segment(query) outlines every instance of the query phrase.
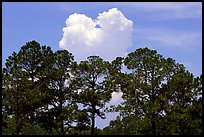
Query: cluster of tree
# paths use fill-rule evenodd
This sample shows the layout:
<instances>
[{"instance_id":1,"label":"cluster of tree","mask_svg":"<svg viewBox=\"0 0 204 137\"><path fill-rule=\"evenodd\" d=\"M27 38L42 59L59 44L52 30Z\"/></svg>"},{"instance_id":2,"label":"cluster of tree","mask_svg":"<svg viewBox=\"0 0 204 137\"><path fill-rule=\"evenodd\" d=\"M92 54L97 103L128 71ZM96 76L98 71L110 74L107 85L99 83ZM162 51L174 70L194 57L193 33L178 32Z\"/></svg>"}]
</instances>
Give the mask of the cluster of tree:
<instances>
[{"instance_id":1,"label":"cluster of tree","mask_svg":"<svg viewBox=\"0 0 204 137\"><path fill-rule=\"evenodd\" d=\"M89 56L86 60L79 63L75 62L73 55L66 50L59 50L55 52L48 46L42 46L35 41L31 41L22 46L18 53L14 52L6 61L5 66L2 71L2 134L23 135L70 135L77 134L81 135L86 134L130 134L141 135L146 134L150 135L177 134L202 134L202 75L196 78L181 64L176 63L173 59L169 58L165 59L154 50L143 48L138 49L134 52L128 54L126 58L118 57L111 62L105 61L98 56ZM95 119L98 115L101 119L105 119L105 111L112 112L120 112L120 114L116 119L111 121L109 125L103 129L99 129L95 128ZM105 104L111 100L111 96L113 92L123 92L122 98L124 100L121 104L105 109Z\"/></svg>"}]
</instances>

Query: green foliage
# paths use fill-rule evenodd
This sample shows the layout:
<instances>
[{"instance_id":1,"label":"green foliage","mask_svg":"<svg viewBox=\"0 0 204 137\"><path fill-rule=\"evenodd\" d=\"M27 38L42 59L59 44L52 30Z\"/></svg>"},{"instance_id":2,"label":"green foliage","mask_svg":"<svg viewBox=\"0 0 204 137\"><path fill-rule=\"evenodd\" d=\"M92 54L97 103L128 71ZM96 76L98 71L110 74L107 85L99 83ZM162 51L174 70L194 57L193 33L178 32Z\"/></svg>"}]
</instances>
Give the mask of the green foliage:
<instances>
[{"instance_id":1,"label":"green foliage","mask_svg":"<svg viewBox=\"0 0 204 137\"><path fill-rule=\"evenodd\" d=\"M84 112L86 112L90 114L91 122L91 134L95 133L94 132L95 122L95 116L98 116L104 119L105 118L105 114L101 110L105 105L105 103L109 101L111 97L111 92L107 91L104 87L104 80L102 80L108 73L108 67L109 63L105 61L103 61L100 57L96 56L89 56L86 61L81 61L79 65L75 68L75 80L73 84L73 85L78 91L77 102L83 104L84 106Z\"/></svg>"},{"instance_id":2,"label":"green foliage","mask_svg":"<svg viewBox=\"0 0 204 137\"><path fill-rule=\"evenodd\" d=\"M202 81L202 78L193 78L192 74L185 70L185 67L181 64L177 64L174 59L168 58L166 59L164 58L154 50L151 50L147 48L139 48L135 52L129 53L122 63L127 67L129 73L122 74L120 70L118 74L115 74L116 78L118 76L120 86L123 93L122 99L123 97L124 102L115 107L111 107L111 111L119 111L122 118L120 122L123 126L124 129L127 125L127 129L125 130L114 128L115 131L125 134L169 134L197 134L196 132L192 132L189 130L195 130L189 124L192 118L189 111L191 111L192 102L196 102L196 97L202 93L201 89L202 85L199 81ZM196 121L193 125L197 125L196 129L199 129L200 122ZM200 130L197 130L197 132L201 133ZM115 124L119 127L120 124ZM201 117L197 119L201 120Z\"/></svg>"},{"instance_id":3,"label":"green foliage","mask_svg":"<svg viewBox=\"0 0 204 137\"><path fill-rule=\"evenodd\" d=\"M20 135L50 135L47 131L41 128L40 126L36 125L32 125L28 123L26 123L23 128L22 130L22 134Z\"/></svg>"},{"instance_id":4,"label":"green foliage","mask_svg":"<svg viewBox=\"0 0 204 137\"><path fill-rule=\"evenodd\" d=\"M176 63L176 61L170 58L165 58L155 50L151 50L147 48L140 48L129 54L125 57L118 57L111 62L105 61L98 56L89 56L87 60L76 63L72 54L65 50L59 50L55 52L48 46L41 46L37 41L31 41L22 46L18 53L14 52L6 61L5 68L2 69L2 135L87 135L91 134L98 135L202 135L202 75L196 78L181 64ZM97 129L95 126L95 118L98 116L105 120L105 112L120 112L120 114L115 120L111 120L109 125L103 129ZM122 92L123 102L116 106L104 107L110 101L112 92ZM79 108L79 104L84 105ZM126 72L122 71L124 68Z\"/></svg>"}]
</instances>

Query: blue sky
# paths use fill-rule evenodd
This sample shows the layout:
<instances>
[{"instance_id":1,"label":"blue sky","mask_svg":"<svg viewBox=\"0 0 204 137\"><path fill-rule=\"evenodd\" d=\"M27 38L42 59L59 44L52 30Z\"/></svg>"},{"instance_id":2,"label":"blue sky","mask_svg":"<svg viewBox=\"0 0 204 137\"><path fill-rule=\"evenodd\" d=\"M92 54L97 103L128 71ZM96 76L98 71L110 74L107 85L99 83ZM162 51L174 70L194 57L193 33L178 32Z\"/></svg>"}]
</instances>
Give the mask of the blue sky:
<instances>
[{"instance_id":1,"label":"blue sky","mask_svg":"<svg viewBox=\"0 0 204 137\"><path fill-rule=\"evenodd\" d=\"M72 49L75 57L79 59L85 59L86 56L92 53L100 55L108 60L112 60L108 57L113 52L116 57L133 51L138 48L147 47L156 50L165 57L170 57L176 60L176 62L184 64L186 68L196 76L200 75L202 72L202 2L175 2L177 3L169 2L145 2L147 3L139 2L117 2L103 2L99 3L89 2L84 3L80 2L71 3L55 2L46 3L42 2L38 3L29 2L25 3L20 2L16 3L10 2L9 3L3 2L2 7L2 29L3 27L2 36L2 66L5 67L5 61L13 51L19 52L21 46L34 39L42 45L49 45L54 51L63 49L63 44L60 48L59 43L66 35L62 28L72 28L64 24L71 14L78 13L73 17L79 19L79 24L81 18L78 14L84 14L87 21L87 16L93 20L89 21L94 24L97 19L101 22L100 24L104 23L104 19L98 19L100 13L107 12L101 17L108 16L108 11L114 15L110 17L121 17L129 20L129 26L126 26L126 30L117 34L125 37L128 33L128 37L120 40L114 33L110 41L114 44L119 44L118 47L110 46L105 48L99 46L102 46L100 42L100 35L97 33L89 33L92 34L96 34L97 38L91 36L90 40L97 40L98 47L91 47L92 51L85 50L89 45L85 45L84 50L81 47ZM113 114L108 114L106 120L101 120L97 119L96 124L99 127L103 127L107 125L110 119L116 116ZM66 47L66 40L64 43L64 48L69 50L70 46L79 46L73 44ZM131 40L131 44L128 46L123 46L120 42L125 42L129 43ZM120 11L125 17L115 15ZM107 32L103 30L104 37L109 36ZM71 35L82 34L83 33L77 30L76 34ZM110 11L108 10L114 8L118 8L114 11ZM93 28L94 32L99 29ZM124 27L123 21L120 25ZM113 24L111 30L115 29ZM130 32L131 32L131 36L129 37ZM85 56L79 56L83 54Z\"/></svg>"}]
</instances>

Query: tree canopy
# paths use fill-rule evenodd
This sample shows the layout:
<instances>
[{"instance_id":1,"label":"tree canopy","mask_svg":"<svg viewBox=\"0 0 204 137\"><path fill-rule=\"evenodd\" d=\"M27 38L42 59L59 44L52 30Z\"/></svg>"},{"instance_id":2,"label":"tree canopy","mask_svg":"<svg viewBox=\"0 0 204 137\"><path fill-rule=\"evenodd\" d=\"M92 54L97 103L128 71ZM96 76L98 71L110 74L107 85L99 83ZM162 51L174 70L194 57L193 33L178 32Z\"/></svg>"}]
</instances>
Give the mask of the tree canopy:
<instances>
[{"instance_id":1,"label":"tree canopy","mask_svg":"<svg viewBox=\"0 0 204 137\"><path fill-rule=\"evenodd\" d=\"M155 50L152 50L146 47L137 49L133 52L129 53L126 57L117 57L112 62L106 61L98 56L90 56L79 63L75 62L74 57L68 50L58 50L54 52L50 46L42 45L35 41L30 41L21 47L19 52L14 52L6 60L5 66L2 70L2 135L85 135L89 134L102 135L202 135L202 74L195 78L192 73L187 70L184 65L177 63L173 58L165 58ZM95 117L99 117L105 120L107 112L119 112L120 115L110 121L109 125L102 129L95 128ZM122 92L122 96L123 102L105 109L106 104L110 102L113 92Z\"/></svg>"}]
</instances>

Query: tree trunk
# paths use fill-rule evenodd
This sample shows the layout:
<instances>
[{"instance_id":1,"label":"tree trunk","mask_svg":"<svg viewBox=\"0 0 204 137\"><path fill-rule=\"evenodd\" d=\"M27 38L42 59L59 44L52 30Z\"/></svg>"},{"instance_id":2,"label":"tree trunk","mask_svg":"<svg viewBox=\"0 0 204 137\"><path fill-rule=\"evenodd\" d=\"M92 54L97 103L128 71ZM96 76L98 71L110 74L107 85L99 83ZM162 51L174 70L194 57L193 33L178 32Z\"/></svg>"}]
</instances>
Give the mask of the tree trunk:
<instances>
[{"instance_id":1,"label":"tree trunk","mask_svg":"<svg viewBox=\"0 0 204 137\"><path fill-rule=\"evenodd\" d=\"M16 88L17 92L16 103L16 125L15 129L16 131L16 135L19 135L20 131L19 124L20 126L19 121L20 117L19 108L19 98L20 94L19 96L18 84L17 86L17 90Z\"/></svg>"},{"instance_id":2,"label":"tree trunk","mask_svg":"<svg viewBox=\"0 0 204 137\"><path fill-rule=\"evenodd\" d=\"M92 122L91 129L91 134L92 136L94 132L95 122L95 106L92 102L92 114L91 118ZM95 92L94 87L95 89L95 78L93 74L92 87L92 88Z\"/></svg>"},{"instance_id":3,"label":"tree trunk","mask_svg":"<svg viewBox=\"0 0 204 137\"><path fill-rule=\"evenodd\" d=\"M20 117L19 119L19 113L17 112L16 125L15 129L16 127L16 135L19 135L20 132L19 127L19 121Z\"/></svg>"},{"instance_id":4,"label":"tree trunk","mask_svg":"<svg viewBox=\"0 0 204 137\"><path fill-rule=\"evenodd\" d=\"M60 112L59 110L60 114L60 118L59 116L60 120L60 123L61 135L64 135L64 127L63 116L61 114L63 109L62 102L60 99Z\"/></svg>"},{"instance_id":5,"label":"tree trunk","mask_svg":"<svg viewBox=\"0 0 204 137\"><path fill-rule=\"evenodd\" d=\"M153 110L152 117L152 123L151 121L152 127L152 134L155 135L156 135L156 114L155 110ZM155 100L155 96L153 92L152 97L152 103L154 108L155 102L154 104ZM153 91L153 90L152 89L152 91Z\"/></svg>"},{"instance_id":6,"label":"tree trunk","mask_svg":"<svg viewBox=\"0 0 204 137\"><path fill-rule=\"evenodd\" d=\"M63 81L61 77L59 87L59 108L60 106L59 110L60 108L59 113L60 127L61 136L62 135L64 135L64 123L63 120L64 122L63 117L63 113L62 115L63 107L63 92L62 94L63 83L62 85Z\"/></svg>"},{"instance_id":7,"label":"tree trunk","mask_svg":"<svg viewBox=\"0 0 204 137\"><path fill-rule=\"evenodd\" d=\"M153 135L156 135L156 125L155 116L155 112L153 112L152 121L152 131Z\"/></svg>"},{"instance_id":8,"label":"tree trunk","mask_svg":"<svg viewBox=\"0 0 204 137\"><path fill-rule=\"evenodd\" d=\"M92 120L91 130L91 134L92 136L94 132L95 122L95 112L92 112L91 120ZM92 109L93 111L93 108Z\"/></svg>"}]
</instances>

